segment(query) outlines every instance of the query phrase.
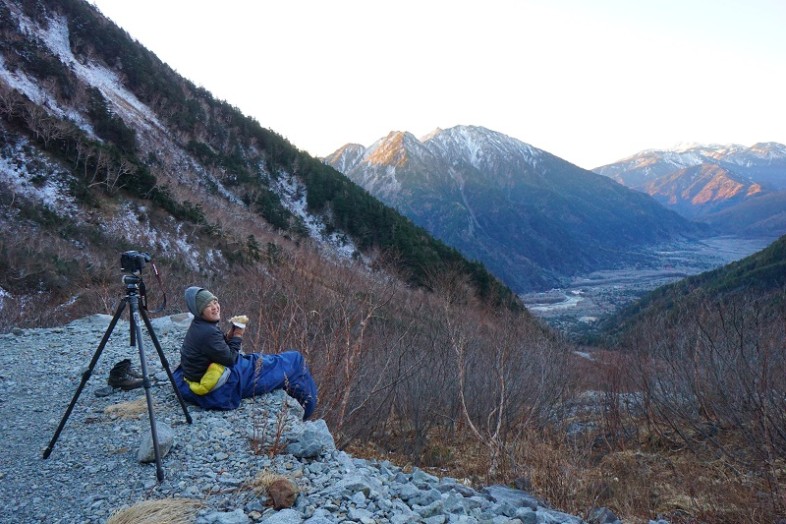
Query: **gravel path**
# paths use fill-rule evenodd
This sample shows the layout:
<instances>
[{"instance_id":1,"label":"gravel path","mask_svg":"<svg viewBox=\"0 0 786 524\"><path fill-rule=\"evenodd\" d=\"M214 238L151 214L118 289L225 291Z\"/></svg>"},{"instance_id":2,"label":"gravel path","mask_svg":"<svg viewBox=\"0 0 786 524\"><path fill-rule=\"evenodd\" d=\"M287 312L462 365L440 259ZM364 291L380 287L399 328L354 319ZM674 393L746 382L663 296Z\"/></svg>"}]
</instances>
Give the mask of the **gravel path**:
<instances>
[{"instance_id":1,"label":"gravel path","mask_svg":"<svg viewBox=\"0 0 786 524\"><path fill-rule=\"evenodd\" d=\"M142 439L151 433L146 407L140 417L123 417L106 412L107 408L145 398L143 388L98 397L113 364L127 357L139 368L138 350L129 346L128 323L121 319L113 333L48 459L41 458L78 386L111 319L98 314L55 329L27 329L0 336L0 438L4 452L0 465L0 523L103 523L117 509L143 500L184 497L205 503L195 522L199 524L236 524L256 522L325 524L338 522L445 523L581 523L580 519L554 511L524 492L497 486L475 491L451 479L438 479L418 469L406 472L390 463L356 459L335 449L324 421L300 422L301 407L281 391L246 401L236 411L214 412L188 406L194 424L189 425L145 329L142 340L149 372L157 376L151 391L159 434L168 426L174 435L173 449L163 458L164 482L157 483L155 463L142 464L136 457ZM267 498L251 489L252 481L263 472L287 476L298 485L300 493L294 508L277 510L266 505ZM179 346L189 321L181 315L153 320L154 328L172 370L178 364ZM284 442L287 452L270 456L267 452L280 414L286 413ZM267 440L261 453L255 443Z\"/></svg>"}]
</instances>

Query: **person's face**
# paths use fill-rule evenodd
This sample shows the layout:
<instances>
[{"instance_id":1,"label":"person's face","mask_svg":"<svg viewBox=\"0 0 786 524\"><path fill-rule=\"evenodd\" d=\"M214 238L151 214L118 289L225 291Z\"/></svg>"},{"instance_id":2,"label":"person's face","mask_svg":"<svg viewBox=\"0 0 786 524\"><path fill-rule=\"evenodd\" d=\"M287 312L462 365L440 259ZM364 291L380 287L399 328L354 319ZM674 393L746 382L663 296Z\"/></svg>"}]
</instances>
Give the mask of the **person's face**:
<instances>
[{"instance_id":1,"label":"person's face","mask_svg":"<svg viewBox=\"0 0 786 524\"><path fill-rule=\"evenodd\" d=\"M203 310L202 314L202 318L208 321L212 322L216 322L220 320L220 305L217 299L213 299Z\"/></svg>"}]
</instances>

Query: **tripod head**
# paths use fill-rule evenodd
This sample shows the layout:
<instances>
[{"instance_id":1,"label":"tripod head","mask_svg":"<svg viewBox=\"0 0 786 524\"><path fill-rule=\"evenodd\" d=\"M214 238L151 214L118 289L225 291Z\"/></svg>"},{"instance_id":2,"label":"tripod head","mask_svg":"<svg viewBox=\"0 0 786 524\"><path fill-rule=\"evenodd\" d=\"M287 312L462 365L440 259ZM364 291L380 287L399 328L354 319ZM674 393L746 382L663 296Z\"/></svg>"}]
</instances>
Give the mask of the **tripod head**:
<instances>
[{"instance_id":1,"label":"tripod head","mask_svg":"<svg viewBox=\"0 0 786 524\"><path fill-rule=\"evenodd\" d=\"M143 286L144 284L141 276L135 275L123 275L122 281L125 286L126 284L127 289L137 288L141 285Z\"/></svg>"},{"instance_id":2,"label":"tripod head","mask_svg":"<svg viewBox=\"0 0 786 524\"><path fill-rule=\"evenodd\" d=\"M126 294L127 297L138 296L139 300L139 307L143 309L147 309L146 291L144 281L140 275L131 275L127 274L122 276L122 281L125 286Z\"/></svg>"}]
</instances>

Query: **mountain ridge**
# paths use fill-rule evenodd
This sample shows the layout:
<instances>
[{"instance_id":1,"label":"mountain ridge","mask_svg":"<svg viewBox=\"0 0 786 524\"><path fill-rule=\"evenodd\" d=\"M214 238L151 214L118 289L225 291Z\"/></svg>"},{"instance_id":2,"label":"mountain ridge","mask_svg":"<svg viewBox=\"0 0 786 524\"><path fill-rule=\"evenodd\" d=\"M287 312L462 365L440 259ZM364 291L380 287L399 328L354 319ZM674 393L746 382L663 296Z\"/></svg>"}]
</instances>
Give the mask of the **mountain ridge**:
<instances>
[{"instance_id":1,"label":"mountain ridge","mask_svg":"<svg viewBox=\"0 0 786 524\"><path fill-rule=\"evenodd\" d=\"M763 192L762 186L746 177L737 174L720 165L703 163L699 165L686 167L646 183L644 187L646 193L653 196L684 216L693 218L719 211L724 208L733 206Z\"/></svg>"},{"instance_id":2,"label":"mountain ridge","mask_svg":"<svg viewBox=\"0 0 786 524\"><path fill-rule=\"evenodd\" d=\"M751 297L757 302L756 315L764 322L771 322L778 317L774 312L783 307L783 290L786 286L786 236L782 236L767 247L751 255L716 269L687 277L677 282L660 287L648 293L635 303L603 320L603 337L618 338L634 335L635 331L650 323L662 322L674 324L669 329L680 330L680 325L675 320L692 310L699 310L704 303L716 308L729 303L735 304L740 311L752 308L745 301Z\"/></svg>"}]
</instances>

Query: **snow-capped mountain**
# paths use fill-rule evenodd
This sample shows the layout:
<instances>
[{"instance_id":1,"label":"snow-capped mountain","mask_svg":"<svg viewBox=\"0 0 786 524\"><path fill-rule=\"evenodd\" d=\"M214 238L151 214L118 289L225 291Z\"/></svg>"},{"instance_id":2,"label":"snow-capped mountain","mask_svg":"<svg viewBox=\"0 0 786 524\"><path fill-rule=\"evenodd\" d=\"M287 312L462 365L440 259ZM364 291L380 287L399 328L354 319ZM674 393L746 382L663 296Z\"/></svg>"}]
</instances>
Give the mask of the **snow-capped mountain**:
<instances>
[{"instance_id":1,"label":"snow-capped mountain","mask_svg":"<svg viewBox=\"0 0 786 524\"><path fill-rule=\"evenodd\" d=\"M750 147L739 145L696 145L670 150L646 150L614 163L593 169L594 172L607 176L628 187L636 189L643 189L647 183L678 170L704 164L719 165L739 174L750 178L753 182L766 185L771 185L773 189L786 189L786 146L778 143L756 143Z\"/></svg>"},{"instance_id":2,"label":"snow-capped mountain","mask_svg":"<svg viewBox=\"0 0 786 524\"><path fill-rule=\"evenodd\" d=\"M356 144L344 146L324 160L360 185L469 257L481 261L517 291L556 285L569 274L638 261L635 247L695 233L696 227L663 208L647 195L626 188L604 177L582 169L547 152L503 134L478 126L459 126L446 130L439 129L419 140L409 132L393 132L366 148Z\"/></svg>"},{"instance_id":3,"label":"snow-capped mountain","mask_svg":"<svg viewBox=\"0 0 786 524\"><path fill-rule=\"evenodd\" d=\"M773 202L786 200L786 194L780 196L786 189L786 145L770 142L756 144L750 147L730 145L693 146L672 150L651 150L642 152L615 163L600 167L594 171L627 186L650 194L665 206L689 218L705 221L727 232L737 232L745 230L779 234L786 232L786 222L772 214ZM744 204L743 213L735 220L734 209ZM724 219L714 216L722 211Z\"/></svg>"}]
</instances>

